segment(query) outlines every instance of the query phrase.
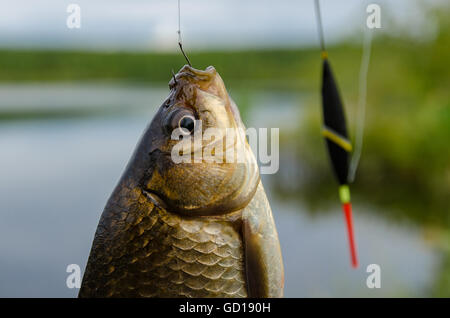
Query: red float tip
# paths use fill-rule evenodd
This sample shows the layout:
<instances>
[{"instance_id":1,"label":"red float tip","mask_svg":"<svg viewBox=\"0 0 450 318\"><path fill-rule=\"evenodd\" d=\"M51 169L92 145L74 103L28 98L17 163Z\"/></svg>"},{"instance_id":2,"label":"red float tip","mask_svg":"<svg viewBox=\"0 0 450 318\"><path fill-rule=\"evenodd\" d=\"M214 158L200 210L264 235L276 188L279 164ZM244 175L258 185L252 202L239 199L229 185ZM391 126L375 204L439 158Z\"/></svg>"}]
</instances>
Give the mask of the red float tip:
<instances>
[{"instance_id":1,"label":"red float tip","mask_svg":"<svg viewBox=\"0 0 450 318\"><path fill-rule=\"evenodd\" d=\"M351 259L351 263L353 268L357 268L358 267L358 263L356 247L354 236L353 224L352 215L352 207L350 202L346 203L343 203L342 206L345 217L347 227L347 231L349 244Z\"/></svg>"}]
</instances>

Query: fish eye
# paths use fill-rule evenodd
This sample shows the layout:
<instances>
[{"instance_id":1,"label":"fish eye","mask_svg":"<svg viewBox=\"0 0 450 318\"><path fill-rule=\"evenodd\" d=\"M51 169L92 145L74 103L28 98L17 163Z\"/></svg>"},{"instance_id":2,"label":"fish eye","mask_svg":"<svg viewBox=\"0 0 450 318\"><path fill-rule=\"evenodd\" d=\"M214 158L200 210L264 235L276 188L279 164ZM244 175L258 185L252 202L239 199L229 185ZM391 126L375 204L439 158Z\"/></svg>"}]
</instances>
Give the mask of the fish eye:
<instances>
[{"instance_id":1,"label":"fish eye","mask_svg":"<svg viewBox=\"0 0 450 318\"><path fill-rule=\"evenodd\" d=\"M180 108L172 110L168 113L164 122L164 126L167 133L171 134L173 130L178 128L182 134L186 135L190 135L194 131L195 127L195 117L191 110L185 108L179 109Z\"/></svg>"},{"instance_id":2,"label":"fish eye","mask_svg":"<svg viewBox=\"0 0 450 318\"><path fill-rule=\"evenodd\" d=\"M178 128L179 128L188 135L191 134L195 127L195 118L191 115L184 115L178 122Z\"/></svg>"}]
</instances>

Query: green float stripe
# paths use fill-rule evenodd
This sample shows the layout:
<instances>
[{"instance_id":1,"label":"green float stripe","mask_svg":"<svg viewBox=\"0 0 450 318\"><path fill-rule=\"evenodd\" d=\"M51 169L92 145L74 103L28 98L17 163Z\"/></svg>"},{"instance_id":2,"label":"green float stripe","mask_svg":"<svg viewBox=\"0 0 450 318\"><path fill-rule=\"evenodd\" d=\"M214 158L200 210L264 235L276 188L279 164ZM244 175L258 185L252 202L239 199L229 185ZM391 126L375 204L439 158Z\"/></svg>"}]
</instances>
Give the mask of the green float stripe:
<instances>
[{"instance_id":1,"label":"green float stripe","mask_svg":"<svg viewBox=\"0 0 450 318\"><path fill-rule=\"evenodd\" d=\"M350 201L350 190L348 185L344 184L344 185L339 186L339 195L341 203L349 203Z\"/></svg>"}]
</instances>

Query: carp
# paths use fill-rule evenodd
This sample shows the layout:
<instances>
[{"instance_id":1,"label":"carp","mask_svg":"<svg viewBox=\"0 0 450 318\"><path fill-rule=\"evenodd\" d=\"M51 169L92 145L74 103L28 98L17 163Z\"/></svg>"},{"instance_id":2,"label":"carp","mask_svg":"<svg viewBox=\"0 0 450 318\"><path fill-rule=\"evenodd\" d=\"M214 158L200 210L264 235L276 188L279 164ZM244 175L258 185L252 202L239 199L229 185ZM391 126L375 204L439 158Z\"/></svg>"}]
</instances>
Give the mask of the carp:
<instances>
[{"instance_id":1,"label":"carp","mask_svg":"<svg viewBox=\"0 0 450 318\"><path fill-rule=\"evenodd\" d=\"M169 81L170 93L143 134L122 176L107 203L98 225L78 297L283 297L284 271L279 241L271 209L261 182L257 163L252 151L244 137L224 147L234 148L242 154L242 160L186 162L173 162L173 151L177 144L193 139L197 130L205 131L211 128L245 130L238 108L227 92L223 80L212 65L202 71L186 65ZM212 142L203 141L183 149L194 153L211 146ZM182 131L183 140L172 137L175 130Z\"/></svg>"}]
</instances>

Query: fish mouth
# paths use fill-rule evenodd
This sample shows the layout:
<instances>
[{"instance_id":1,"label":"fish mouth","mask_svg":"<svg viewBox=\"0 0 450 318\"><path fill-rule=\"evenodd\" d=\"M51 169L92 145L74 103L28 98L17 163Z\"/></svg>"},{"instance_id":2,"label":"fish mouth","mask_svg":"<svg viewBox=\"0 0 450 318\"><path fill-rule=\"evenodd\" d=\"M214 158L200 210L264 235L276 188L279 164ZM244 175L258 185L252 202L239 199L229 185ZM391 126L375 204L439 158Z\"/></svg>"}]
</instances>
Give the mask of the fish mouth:
<instances>
[{"instance_id":1,"label":"fish mouth","mask_svg":"<svg viewBox=\"0 0 450 318\"><path fill-rule=\"evenodd\" d=\"M172 162L173 171L178 171L173 174L170 171L171 169L166 170L167 174L163 174L159 180L154 183L141 184L141 188L148 199L157 206L170 212L186 216L214 216L225 215L239 211L246 207L254 197L260 180L259 170L255 159L252 152L246 154L244 163L222 163L218 164L205 161L198 163L173 163L170 153L164 152L158 152L160 156L166 158L166 162ZM183 178L178 178L179 171L192 171L193 169L196 173L187 173L195 178L200 177L191 182ZM220 167L233 167L223 174L213 174L222 171ZM207 181L209 180L221 180L215 184L217 188ZM173 180L174 174L177 178L174 183L168 180ZM163 178L164 186L158 186ZM174 193L178 194L183 193L183 195L174 197ZM197 200L198 197L203 197L205 200ZM209 195L205 197L205 192Z\"/></svg>"},{"instance_id":2,"label":"fish mouth","mask_svg":"<svg viewBox=\"0 0 450 318\"><path fill-rule=\"evenodd\" d=\"M169 82L169 88L172 89L178 85L180 81L181 82L185 81L198 84L204 88L209 85L208 84L217 74L216 70L213 66L209 66L204 70L196 69L188 65L184 65L177 74L175 74Z\"/></svg>"},{"instance_id":3,"label":"fish mouth","mask_svg":"<svg viewBox=\"0 0 450 318\"><path fill-rule=\"evenodd\" d=\"M232 195L228 198L219 202L215 202L201 206L190 206L180 205L174 202L163 193L159 191L143 187L142 191L146 198L152 202L155 206L173 213L190 217L202 217L228 215L240 211L246 207L253 198L257 190L257 187L260 182L259 174L255 175L256 179L246 183ZM240 195L241 191L245 187L247 191L244 196ZM253 187L246 187L247 186L250 182L256 184Z\"/></svg>"}]
</instances>

